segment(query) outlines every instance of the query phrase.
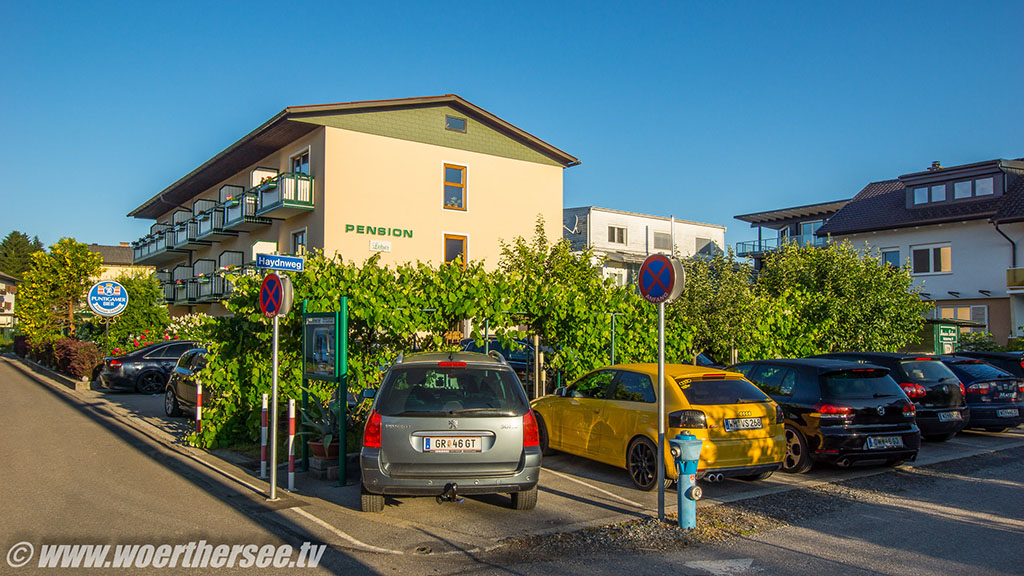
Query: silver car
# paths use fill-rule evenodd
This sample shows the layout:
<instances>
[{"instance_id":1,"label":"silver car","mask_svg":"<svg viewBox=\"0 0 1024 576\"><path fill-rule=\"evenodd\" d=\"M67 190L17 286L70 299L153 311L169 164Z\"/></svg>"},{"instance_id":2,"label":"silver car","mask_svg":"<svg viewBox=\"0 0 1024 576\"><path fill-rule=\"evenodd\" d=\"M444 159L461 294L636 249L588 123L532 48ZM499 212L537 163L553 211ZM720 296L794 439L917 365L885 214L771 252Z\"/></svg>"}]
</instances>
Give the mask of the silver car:
<instances>
[{"instance_id":1,"label":"silver car","mask_svg":"<svg viewBox=\"0 0 1024 576\"><path fill-rule=\"evenodd\" d=\"M454 353L421 353L399 358L386 374L379 390L368 394L375 399L366 425L360 458L361 474L361 509L366 512L382 512L386 495L434 495L438 501L461 501L461 495L509 493L515 510L529 510L535 508L541 457L538 428L522 386L512 369L499 354Z\"/></svg>"}]
</instances>

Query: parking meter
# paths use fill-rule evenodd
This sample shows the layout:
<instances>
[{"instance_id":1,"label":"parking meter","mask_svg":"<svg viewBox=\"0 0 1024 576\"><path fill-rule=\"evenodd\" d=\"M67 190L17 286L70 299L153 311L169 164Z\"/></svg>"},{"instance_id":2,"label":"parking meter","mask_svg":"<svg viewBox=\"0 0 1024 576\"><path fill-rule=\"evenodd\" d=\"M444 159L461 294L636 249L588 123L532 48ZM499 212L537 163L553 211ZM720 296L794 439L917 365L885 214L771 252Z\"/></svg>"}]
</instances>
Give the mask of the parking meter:
<instances>
[{"instance_id":1,"label":"parking meter","mask_svg":"<svg viewBox=\"0 0 1024 576\"><path fill-rule=\"evenodd\" d=\"M696 474L703 441L688 433L684 432L668 440L672 457L675 461L678 473L677 491L678 499L678 524L681 529L694 529L696 525L696 502L701 498L702 492L700 487L696 485Z\"/></svg>"}]
</instances>

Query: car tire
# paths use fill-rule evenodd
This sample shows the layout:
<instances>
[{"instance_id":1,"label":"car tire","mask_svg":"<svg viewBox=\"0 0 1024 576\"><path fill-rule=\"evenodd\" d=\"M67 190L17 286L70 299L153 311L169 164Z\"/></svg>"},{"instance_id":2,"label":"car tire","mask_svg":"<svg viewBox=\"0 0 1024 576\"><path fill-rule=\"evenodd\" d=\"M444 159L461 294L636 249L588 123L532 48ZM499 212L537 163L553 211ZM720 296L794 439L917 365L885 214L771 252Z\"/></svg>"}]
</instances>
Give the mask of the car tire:
<instances>
[{"instance_id":1,"label":"car tire","mask_svg":"<svg viewBox=\"0 0 1024 576\"><path fill-rule=\"evenodd\" d=\"M785 426L786 451L782 463L782 471L793 474L800 474L805 473L810 470L812 465L806 440L798 430L790 426Z\"/></svg>"},{"instance_id":2,"label":"car tire","mask_svg":"<svg viewBox=\"0 0 1024 576\"><path fill-rule=\"evenodd\" d=\"M166 378L160 372L149 370L141 373L136 379L135 387L137 392L145 394L156 394L163 390L167 383Z\"/></svg>"},{"instance_id":3,"label":"car tire","mask_svg":"<svg viewBox=\"0 0 1024 576\"><path fill-rule=\"evenodd\" d=\"M516 510L532 510L536 507L538 496L538 488L536 485L529 490L513 493L511 495L511 500L512 508Z\"/></svg>"},{"instance_id":4,"label":"car tire","mask_svg":"<svg viewBox=\"0 0 1024 576\"><path fill-rule=\"evenodd\" d=\"M737 479L750 482L757 481L765 480L773 475L774 471L768 471L758 474L750 475L736 476Z\"/></svg>"},{"instance_id":5,"label":"car tire","mask_svg":"<svg viewBox=\"0 0 1024 576\"><path fill-rule=\"evenodd\" d=\"M949 440L956 436L956 432L951 433L941 434L934 434L922 435L922 437L925 441L934 442L944 442Z\"/></svg>"},{"instance_id":6,"label":"car tire","mask_svg":"<svg viewBox=\"0 0 1024 576\"><path fill-rule=\"evenodd\" d=\"M165 414L169 417L178 417L182 415L182 413L173 389L169 387L165 390L164 403Z\"/></svg>"},{"instance_id":7,"label":"car tire","mask_svg":"<svg viewBox=\"0 0 1024 576\"><path fill-rule=\"evenodd\" d=\"M543 456L549 456L553 455L555 451L549 447L549 437L545 421L540 415L534 412L536 421L538 427L539 445L542 455Z\"/></svg>"},{"instance_id":8,"label":"car tire","mask_svg":"<svg viewBox=\"0 0 1024 576\"><path fill-rule=\"evenodd\" d=\"M384 495L371 493L367 491L365 487L361 483L360 492L360 503L362 512L371 513L382 513L384 508Z\"/></svg>"},{"instance_id":9,"label":"car tire","mask_svg":"<svg viewBox=\"0 0 1024 576\"><path fill-rule=\"evenodd\" d=\"M985 427L984 429L989 432L998 433L1003 432L1008 429L1006 428L1008 427L1000 427L997 426L993 427Z\"/></svg>"},{"instance_id":10,"label":"car tire","mask_svg":"<svg viewBox=\"0 0 1024 576\"><path fill-rule=\"evenodd\" d=\"M653 442L645 437L640 437L633 440L627 449L626 462L626 468L633 483L639 490L649 491L655 488L657 484L657 449ZM666 477L665 482L669 486L670 480Z\"/></svg>"},{"instance_id":11,"label":"car tire","mask_svg":"<svg viewBox=\"0 0 1024 576\"><path fill-rule=\"evenodd\" d=\"M898 459L894 460L890 460L886 462L886 466L894 468L904 464L907 461L904 459Z\"/></svg>"}]
</instances>

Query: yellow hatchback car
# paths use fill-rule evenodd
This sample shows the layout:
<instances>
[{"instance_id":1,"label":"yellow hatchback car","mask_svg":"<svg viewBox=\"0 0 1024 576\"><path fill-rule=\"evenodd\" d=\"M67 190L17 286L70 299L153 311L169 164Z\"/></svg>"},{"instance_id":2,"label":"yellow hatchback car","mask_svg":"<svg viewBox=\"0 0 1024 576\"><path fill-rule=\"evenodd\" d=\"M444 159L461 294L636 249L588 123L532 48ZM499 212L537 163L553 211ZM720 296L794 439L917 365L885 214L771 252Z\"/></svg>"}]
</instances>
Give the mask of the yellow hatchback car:
<instances>
[{"instance_id":1,"label":"yellow hatchback car","mask_svg":"<svg viewBox=\"0 0 1024 576\"><path fill-rule=\"evenodd\" d=\"M652 490L657 482L657 407L656 396L657 364L629 364L611 366L590 372L570 385L533 401L532 406L538 421L541 449L558 450L626 469L637 488ZM666 413L668 417L666 440L685 430L704 440L697 475L712 482L731 477L747 480L765 479L778 469L786 451L782 409L741 374L692 365L665 364ZM666 443L666 479L676 479L677 473Z\"/></svg>"}]
</instances>

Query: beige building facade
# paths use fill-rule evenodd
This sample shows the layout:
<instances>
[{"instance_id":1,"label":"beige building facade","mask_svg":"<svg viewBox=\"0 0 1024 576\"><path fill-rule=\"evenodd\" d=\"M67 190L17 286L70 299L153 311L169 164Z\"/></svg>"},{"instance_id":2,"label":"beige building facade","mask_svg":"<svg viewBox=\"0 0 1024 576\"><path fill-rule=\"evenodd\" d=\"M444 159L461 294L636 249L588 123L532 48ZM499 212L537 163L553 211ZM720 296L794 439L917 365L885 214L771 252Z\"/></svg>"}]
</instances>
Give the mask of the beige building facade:
<instances>
[{"instance_id":1,"label":"beige building facade","mask_svg":"<svg viewBox=\"0 0 1024 576\"><path fill-rule=\"evenodd\" d=\"M221 278L223 269L251 266L257 253L298 254L314 248L359 264L377 253L383 266L418 261L439 265L459 258L497 267L501 242L532 235L538 217L545 219L551 242L560 237L557 223L562 219L563 169L580 163L577 159L453 94L435 97L290 107L132 211L129 216L154 220L149 234L132 244L136 264L155 266L165 283L165 296L184 313L188 309L221 313L218 303L230 288Z\"/></svg>"}]
</instances>

